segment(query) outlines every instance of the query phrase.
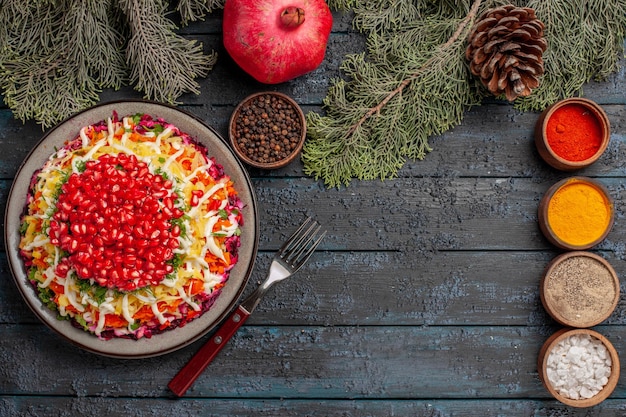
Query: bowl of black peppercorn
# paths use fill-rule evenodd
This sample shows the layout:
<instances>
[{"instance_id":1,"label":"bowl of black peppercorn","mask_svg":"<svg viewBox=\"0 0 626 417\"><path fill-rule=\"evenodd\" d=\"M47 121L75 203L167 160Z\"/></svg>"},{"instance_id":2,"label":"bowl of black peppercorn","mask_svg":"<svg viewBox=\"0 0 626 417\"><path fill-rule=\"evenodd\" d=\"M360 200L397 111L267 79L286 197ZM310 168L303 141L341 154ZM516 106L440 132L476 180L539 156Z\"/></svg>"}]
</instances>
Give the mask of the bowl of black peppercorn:
<instances>
[{"instance_id":1,"label":"bowl of black peppercorn","mask_svg":"<svg viewBox=\"0 0 626 417\"><path fill-rule=\"evenodd\" d=\"M274 169L286 166L299 156L306 136L306 120L303 112L297 103L290 97L285 94L277 92L260 92L251 95L242 100L231 115L229 127L229 136L231 144L235 152L243 162L251 166L263 169Z\"/></svg>"}]
</instances>

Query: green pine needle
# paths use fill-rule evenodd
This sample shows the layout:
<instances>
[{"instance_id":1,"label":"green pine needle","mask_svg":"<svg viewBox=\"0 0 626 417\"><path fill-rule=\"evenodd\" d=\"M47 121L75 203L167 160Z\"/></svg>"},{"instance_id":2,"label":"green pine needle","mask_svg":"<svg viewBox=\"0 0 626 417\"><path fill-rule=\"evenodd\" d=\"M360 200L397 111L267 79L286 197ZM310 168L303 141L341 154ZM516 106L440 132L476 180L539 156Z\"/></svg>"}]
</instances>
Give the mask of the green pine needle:
<instances>
[{"instance_id":1,"label":"green pine needle","mask_svg":"<svg viewBox=\"0 0 626 417\"><path fill-rule=\"evenodd\" d=\"M120 6L128 20L131 34L126 51L126 57L131 69L130 82L140 91L144 91L145 97L168 103L175 104L176 99L186 92L200 93L196 77L205 77L216 62L217 54L203 55L202 45L194 41L186 39L174 32L177 28L165 15L168 5L165 0L119 0Z\"/></svg>"},{"instance_id":2,"label":"green pine needle","mask_svg":"<svg viewBox=\"0 0 626 417\"><path fill-rule=\"evenodd\" d=\"M323 179L328 187L348 185L353 178L365 180L393 178L408 158L421 160L431 149L427 138L442 133L460 122L466 109L480 102L480 93L473 83L468 83L469 74L464 58L465 41L477 12L480 1L475 1L472 9L456 16L431 15L427 18L418 18L421 12L415 7L402 8L395 5L401 13L394 19L390 15L395 8L390 8L383 14L366 11L373 21L367 22L357 15L359 26L372 28L368 40L368 54L348 55L341 67L347 78L334 81L324 102L324 116L313 113L309 114L307 127L308 137L302 156L306 174ZM389 29L401 26L403 30ZM372 7L372 3L366 3L367 7Z\"/></svg>"},{"instance_id":3,"label":"green pine needle","mask_svg":"<svg viewBox=\"0 0 626 417\"><path fill-rule=\"evenodd\" d=\"M467 37L471 24L463 26L462 33L450 44L454 31L463 25L470 10L470 2L424 0L420 2L405 0L345 0L337 3L355 10L354 26L367 36L367 53L346 56L342 67L344 78L333 81L323 105L323 114L308 113L307 138L302 157L305 173L321 179L329 187L348 186L353 179L368 180L394 178L407 159L422 159L431 149L427 140L461 123L465 112L471 107L479 104L488 93L469 72L464 57ZM602 0L591 2L580 0L537 0L528 2L514 1L514 5L532 7L546 26L545 36L549 47L544 56L545 74L540 85L531 96L516 100L515 105L523 110L541 110L559 99L581 94L583 85L594 78L602 79L616 70L626 35L626 0ZM478 16L485 10L509 2L494 0L486 0L479 5ZM400 88L400 94L393 93Z\"/></svg>"},{"instance_id":4,"label":"green pine needle","mask_svg":"<svg viewBox=\"0 0 626 417\"><path fill-rule=\"evenodd\" d=\"M19 120L35 119L45 129L74 114L97 103L102 88L117 88L130 83L148 99L175 104L178 97L185 93L199 93L199 86L195 79L206 76L216 62L216 53L204 54L201 44L186 39L175 33L176 25L167 18L169 3L164 0L27 0L4 0L0 7L0 86L6 103ZM216 0L181 0L181 18L186 22L199 19L216 4Z\"/></svg>"},{"instance_id":5,"label":"green pine needle","mask_svg":"<svg viewBox=\"0 0 626 417\"><path fill-rule=\"evenodd\" d=\"M534 8L538 17L545 25L545 36L548 41L548 48L544 55L544 76L541 84L530 96L516 101L516 106L522 110L542 110L559 99L581 95L584 84L592 80L605 80L607 76L618 70L618 60L623 54L626 35L626 0L599 0L590 2L583 0L568 0L552 1L534 0L529 2L528 6Z\"/></svg>"},{"instance_id":6,"label":"green pine needle","mask_svg":"<svg viewBox=\"0 0 626 417\"><path fill-rule=\"evenodd\" d=\"M223 8L225 0L179 0L176 10L178 11L181 16L181 24L186 25L195 21L202 20L207 14L219 9Z\"/></svg>"}]
</instances>

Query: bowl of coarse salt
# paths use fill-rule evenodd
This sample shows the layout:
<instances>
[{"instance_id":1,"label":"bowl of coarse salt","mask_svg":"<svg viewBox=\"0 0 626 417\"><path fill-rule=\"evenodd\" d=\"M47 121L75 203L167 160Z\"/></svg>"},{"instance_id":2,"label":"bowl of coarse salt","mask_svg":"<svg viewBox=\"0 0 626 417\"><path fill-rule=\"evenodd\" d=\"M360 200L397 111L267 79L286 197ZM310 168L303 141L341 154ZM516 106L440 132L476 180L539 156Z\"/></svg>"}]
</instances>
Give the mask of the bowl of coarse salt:
<instances>
[{"instance_id":1,"label":"bowl of coarse salt","mask_svg":"<svg viewBox=\"0 0 626 417\"><path fill-rule=\"evenodd\" d=\"M589 329L573 329L565 328L555 333L546 340L539 353L538 366L538 372L543 384L553 397L564 404L581 408L594 406L606 399L614 390L619 379L620 371L620 364L617 352L608 339L596 331Z\"/></svg>"}]
</instances>

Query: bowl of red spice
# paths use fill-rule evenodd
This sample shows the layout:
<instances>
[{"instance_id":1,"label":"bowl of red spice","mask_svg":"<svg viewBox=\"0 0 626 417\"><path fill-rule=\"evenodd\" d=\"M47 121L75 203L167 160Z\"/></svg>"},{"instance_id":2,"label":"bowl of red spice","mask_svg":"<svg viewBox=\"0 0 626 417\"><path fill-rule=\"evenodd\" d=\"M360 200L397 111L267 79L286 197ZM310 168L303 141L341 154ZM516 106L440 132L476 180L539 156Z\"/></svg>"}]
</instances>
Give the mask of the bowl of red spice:
<instances>
[{"instance_id":1,"label":"bowl of red spice","mask_svg":"<svg viewBox=\"0 0 626 417\"><path fill-rule=\"evenodd\" d=\"M609 233L614 223L614 203L606 187L599 181L584 176L575 176L561 180L550 187L540 201L538 212L538 220L540 228L546 238L553 244L559 248L567 250L586 250L600 243Z\"/></svg>"},{"instance_id":2,"label":"bowl of red spice","mask_svg":"<svg viewBox=\"0 0 626 417\"><path fill-rule=\"evenodd\" d=\"M229 128L229 136L233 149L242 161L251 166L264 169L274 169L286 166L298 157L302 149L306 135L306 120L303 112L297 103L290 97L280 92L260 92L248 96L238 104L231 116Z\"/></svg>"},{"instance_id":3,"label":"bowl of red spice","mask_svg":"<svg viewBox=\"0 0 626 417\"><path fill-rule=\"evenodd\" d=\"M539 154L548 164L557 169L565 171L571 171L584 168L596 162L607 148L610 137L610 126L608 118L601 106L591 100L583 98L569 98L557 102L544 110L540 116L535 126L535 141Z\"/></svg>"},{"instance_id":4,"label":"bowl of red spice","mask_svg":"<svg viewBox=\"0 0 626 417\"><path fill-rule=\"evenodd\" d=\"M620 284L618 276L609 262L595 253L584 251L569 251L556 256L546 267L540 285L540 297L543 305L548 314L557 322L565 326L580 328L588 328L600 324L612 314L618 303L620 295Z\"/></svg>"}]
</instances>

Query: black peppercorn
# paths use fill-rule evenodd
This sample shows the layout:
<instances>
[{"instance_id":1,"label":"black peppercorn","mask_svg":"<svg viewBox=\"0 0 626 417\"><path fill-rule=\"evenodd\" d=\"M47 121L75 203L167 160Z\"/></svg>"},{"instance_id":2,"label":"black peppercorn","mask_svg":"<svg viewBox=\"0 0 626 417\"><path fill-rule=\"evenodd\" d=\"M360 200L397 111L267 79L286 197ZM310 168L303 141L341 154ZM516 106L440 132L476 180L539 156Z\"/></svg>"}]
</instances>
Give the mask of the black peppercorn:
<instances>
[{"instance_id":1,"label":"black peppercorn","mask_svg":"<svg viewBox=\"0 0 626 417\"><path fill-rule=\"evenodd\" d=\"M297 147L302 135L303 127L298 113L299 109L295 107L293 103L279 95L271 94L261 94L250 98L241 104L231 123L231 133L234 145L248 158L257 164L276 163L290 156Z\"/></svg>"}]
</instances>

